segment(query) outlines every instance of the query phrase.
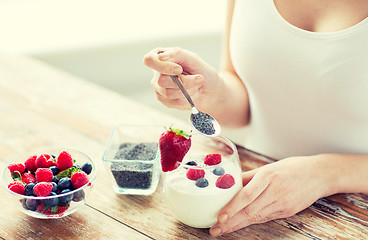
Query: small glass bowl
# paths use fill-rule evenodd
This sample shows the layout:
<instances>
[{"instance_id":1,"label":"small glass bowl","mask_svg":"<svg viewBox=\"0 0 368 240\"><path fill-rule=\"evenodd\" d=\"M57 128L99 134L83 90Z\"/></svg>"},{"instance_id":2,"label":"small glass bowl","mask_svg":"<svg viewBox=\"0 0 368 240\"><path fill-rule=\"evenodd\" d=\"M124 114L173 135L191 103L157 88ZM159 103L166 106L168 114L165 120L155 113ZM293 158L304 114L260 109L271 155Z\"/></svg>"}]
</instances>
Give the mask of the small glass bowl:
<instances>
[{"instance_id":1,"label":"small glass bowl","mask_svg":"<svg viewBox=\"0 0 368 240\"><path fill-rule=\"evenodd\" d=\"M160 126L134 125L119 125L114 127L108 140L102 159L105 165L107 172L110 177L114 191L119 194L138 195L149 195L155 192L160 178L160 156L158 144L160 136L164 130L164 128Z\"/></svg>"},{"instance_id":2,"label":"small glass bowl","mask_svg":"<svg viewBox=\"0 0 368 240\"><path fill-rule=\"evenodd\" d=\"M43 147L26 153L19 156L14 159L7 164L2 173L3 185L10 196L11 200L19 202L18 206L21 211L30 216L41 219L52 219L64 217L74 212L85 203L86 199L91 191L96 177L97 171L95 163L90 156L80 151L74 149L59 147ZM81 166L86 163L92 164L92 171L88 176L89 182L83 186L67 193L50 196L42 197L21 195L8 189L8 185L13 181L11 174L7 167L10 163L23 163L30 157L34 155L45 154L57 156L63 151L67 151L75 161L74 166L77 165ZM66 202L63 207L58 205L52 209L42 206L44 202L56 201L60 203L61 199Z\"/></svg>"}]
</instances>

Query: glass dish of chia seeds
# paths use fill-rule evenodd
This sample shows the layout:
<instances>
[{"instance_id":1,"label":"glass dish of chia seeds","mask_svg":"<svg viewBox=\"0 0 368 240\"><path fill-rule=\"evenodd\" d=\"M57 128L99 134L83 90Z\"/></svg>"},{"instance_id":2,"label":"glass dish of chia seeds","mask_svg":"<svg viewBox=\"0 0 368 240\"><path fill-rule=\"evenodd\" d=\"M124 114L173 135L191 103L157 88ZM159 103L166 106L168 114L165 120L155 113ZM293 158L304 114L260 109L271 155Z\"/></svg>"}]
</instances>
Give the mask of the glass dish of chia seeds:
<instances>
[{"instance_id":1,"label":"glass dish of chia seeds","mask_svg":"<svg viewBox=\"0 0 368 240\"><path fill-rule=\"evenodd\" d=\"M107 171L111 179L114 191L120 194L141 195L148 195L156 191L160 176L160 158L158 143L160 136L164 129L162 126L119 125L114 128L108 140L102 159L105 165Z\"/></svg>"}]
</instances>

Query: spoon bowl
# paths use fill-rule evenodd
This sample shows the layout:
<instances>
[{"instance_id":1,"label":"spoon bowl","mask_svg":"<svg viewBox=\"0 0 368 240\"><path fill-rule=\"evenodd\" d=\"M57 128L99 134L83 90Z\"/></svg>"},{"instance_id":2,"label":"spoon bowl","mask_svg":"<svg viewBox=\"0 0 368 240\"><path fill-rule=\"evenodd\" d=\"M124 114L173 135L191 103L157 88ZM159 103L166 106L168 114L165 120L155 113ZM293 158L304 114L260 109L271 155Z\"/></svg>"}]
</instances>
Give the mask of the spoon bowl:
<instances>
[{"instance_id":1,"label":"spoon bowl","mask_svg":"<svg viewBox=\"0 0 368 240\"><path fill-rule=\"evenodd\" d=\"M179 76L177 75L170 75L171 78L177 85L182 92L192 108L191 113L189 120L192 126L199 132L205 135L213 137L218 136L221 132L221 128L217 121L210 115L206 113L199 111L195 106L191 98L182 84L182 83Z\"/></svg>"}]
</instances>

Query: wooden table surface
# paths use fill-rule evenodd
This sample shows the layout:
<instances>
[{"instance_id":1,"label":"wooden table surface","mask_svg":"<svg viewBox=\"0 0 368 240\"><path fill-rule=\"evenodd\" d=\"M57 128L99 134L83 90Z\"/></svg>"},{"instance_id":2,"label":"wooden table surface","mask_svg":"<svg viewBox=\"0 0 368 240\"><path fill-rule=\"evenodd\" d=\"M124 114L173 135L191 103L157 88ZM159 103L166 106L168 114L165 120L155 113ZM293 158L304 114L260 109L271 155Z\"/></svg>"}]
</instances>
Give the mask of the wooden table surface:
<instances>
[{"instance_id":1,"label":"wooden table surface","mask_svg":"<svg viewBox=\"0 0 368 240\"><path fill-rule=\"evenodd\" d=\"M186 123L128 99L118 94L87 81L79 79L37 61L23 57L0 53L0 168L5 168L7 162L24 152L42 146L55 145L76 148L87 153L97 162L98 174L94 187L85 204L76 212L61 219L39 220L26 215L16 208L16 202L11 201L3 187L0 188L1 203L0 210L0 239L212 239L207 229L195 229L176 221L166 207L162 192L162 182L160 182L157 191L149 196L138 196L118 195L113 190L101 159L108 137L113 127L119 124L159 124L163 126L173 125L180 127L187 127ZM277 220L262 224L250 226L234 233L219 237L220 239L368 239L368 196L361 194L340 194L319 200L309 208L290 218ZM271 159L238 146L239 154L244 171L275 161Z\"/></svg>"}]
</instances>

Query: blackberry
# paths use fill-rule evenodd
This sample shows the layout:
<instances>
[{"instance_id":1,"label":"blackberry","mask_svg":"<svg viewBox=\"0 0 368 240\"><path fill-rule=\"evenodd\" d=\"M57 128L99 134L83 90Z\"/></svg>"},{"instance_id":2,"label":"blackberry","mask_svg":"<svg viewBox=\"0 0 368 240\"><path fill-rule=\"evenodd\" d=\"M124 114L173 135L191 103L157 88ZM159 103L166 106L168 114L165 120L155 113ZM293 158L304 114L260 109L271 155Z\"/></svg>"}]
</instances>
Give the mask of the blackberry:
<instances>
[{"instance_id":1,"label":"blackberry","mask_svg":"<svg viewBox=\"0 0 368 240\"><path fill-rule=\"evenodd\" d=\"M186 163L186 165L193 166L197 166L197 163L194 161L190 161Z\"/></svg>"}]
</instances>

